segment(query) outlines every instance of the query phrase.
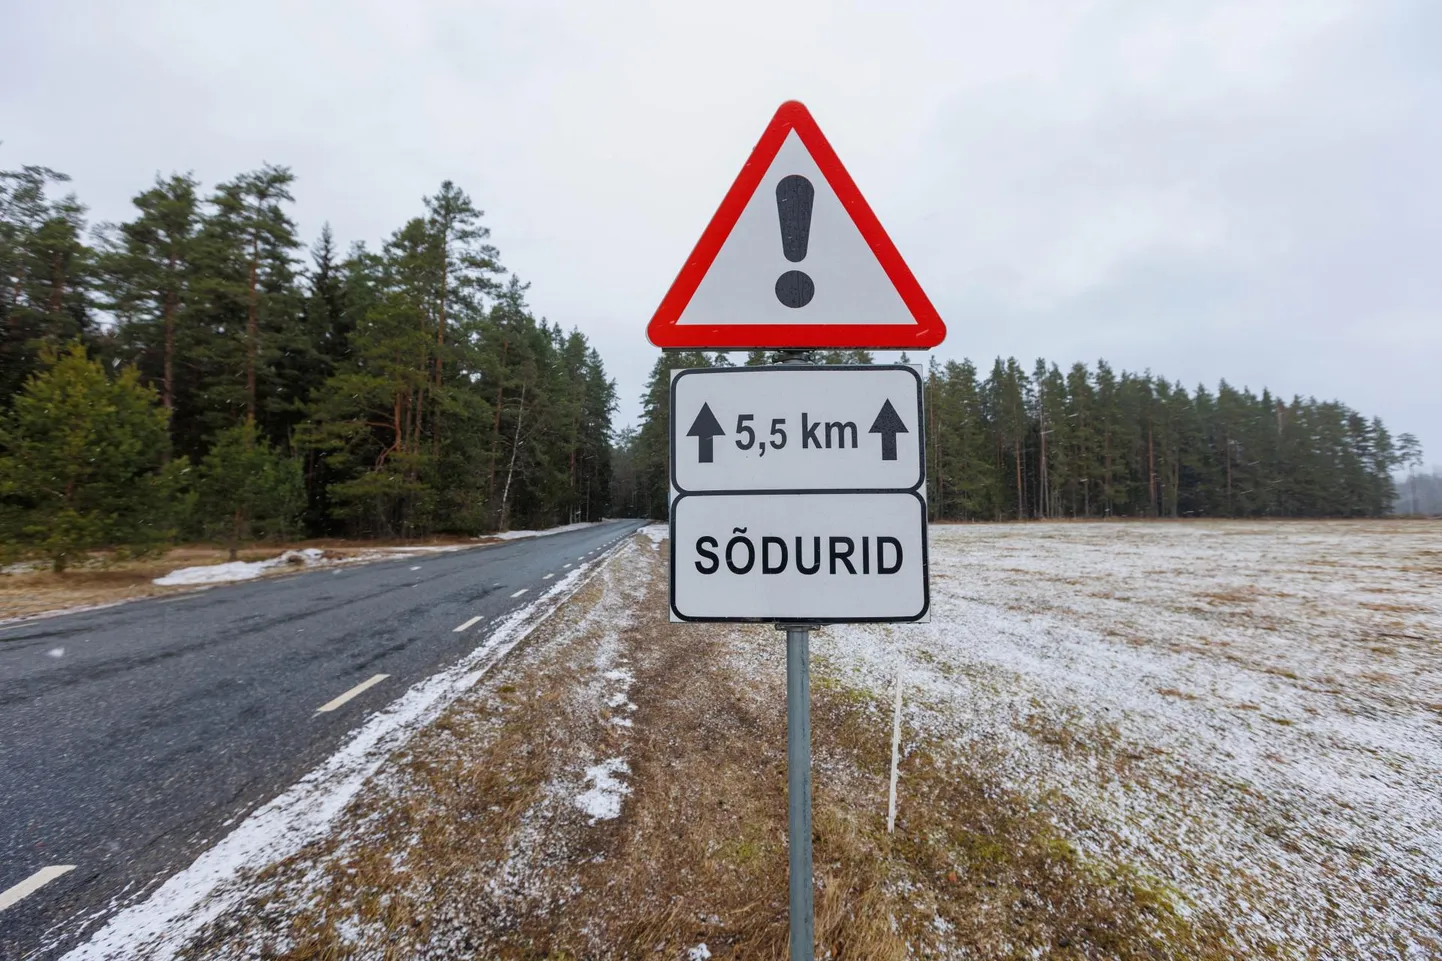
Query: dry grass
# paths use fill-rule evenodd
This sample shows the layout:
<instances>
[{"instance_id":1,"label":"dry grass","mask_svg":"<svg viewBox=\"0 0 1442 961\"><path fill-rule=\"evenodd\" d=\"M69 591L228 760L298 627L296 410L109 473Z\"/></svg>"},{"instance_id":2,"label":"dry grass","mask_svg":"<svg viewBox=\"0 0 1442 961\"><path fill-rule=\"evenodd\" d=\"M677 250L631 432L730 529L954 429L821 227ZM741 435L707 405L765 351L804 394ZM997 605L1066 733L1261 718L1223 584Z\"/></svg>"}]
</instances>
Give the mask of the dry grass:
<instances>
[{"instance_id":1,"label":"dry grass","mask_svg":"<svg viewBox=\"0 0 1442 961\"><path fill-rule=\"evenodd\" d=\"M189 590L194 587L154 585L153 579L183 567L217 564L230 560L228 548L206 545L181 545L148 557L122 557L106 552L94 552L87 561L59 574L51 572L43 561L19 562L0 574L0 620L80 607L107 604ZM256 546L239 551L237 559L250 562L264 560L290 549L319 548L339 559L386 547L485 543L489 540L454 538L411 542L389 541L350 541L342 539L323 539Z\"/></svg>"},{"instance_id":2,"label":"dry grass","mask_svg":"<svg viewBox=\"0 0 1442 961\"><path fill-rule=\"evenodd\" d=\"M715 958L779 960L787 956L786 771L782 640L767 628L729 629L671 625L664 617L664 556L641 539L535 633L503 669L423 732L357 800L332 838L256 876L252 901L190 946L188 957L577 959L677 957L703 941ZM887 961L964 953L977 958L1215 958L1235 956L1220 923L1198 915L1187 921L1175 894L1127 867L1085 855L1056 826L1059 797L1037 803L1003 787L982 759L940 739L911 742L902 769L902 806L896 834L884 832L890 720L886 707L841 681L818 659L813 692L817 957ZM592 759L615 754L630 763L630 791L619 819L589 823L573 803L579 772ZM634 727L617 727L599 691L601 656L610 649L633 676ZM1114 732L1056 730L1067 749L1106 751ZM625 590L630 617L619 625L607 605Z\"/></svg>"}]
</instances>

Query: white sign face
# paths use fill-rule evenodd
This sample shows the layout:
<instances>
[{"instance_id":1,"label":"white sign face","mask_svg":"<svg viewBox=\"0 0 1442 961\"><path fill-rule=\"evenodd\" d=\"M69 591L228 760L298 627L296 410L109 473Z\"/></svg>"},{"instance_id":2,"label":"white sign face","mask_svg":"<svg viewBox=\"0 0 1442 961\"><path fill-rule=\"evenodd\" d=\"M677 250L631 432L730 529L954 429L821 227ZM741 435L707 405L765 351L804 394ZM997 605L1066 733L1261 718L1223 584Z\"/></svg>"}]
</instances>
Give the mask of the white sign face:
<instances>
[{"instance_id":1,"label":"white sign face","mask_svg":"<svg viewBox=\"0 0 1442 961\"><path fill-rule=\"evenodd\" d=\"M673 373L671 405L672 484L677 492L833 490L914 491L923 483L922 382L916 369L903 365L829 367L795 366L679 370Z\"/></svg>"},{"instance_id":2,"label":"white sign face","mask_svg":"<svg viewBox=\"0 0 1442 961\"><path fill-rule=\"evenodd\" d=\"M835 493L719 494L679 495L671 506L671 614L675 620L840 622L928 620L929 610L926 505L921 493Z\"/></svg>"}]
</instances>

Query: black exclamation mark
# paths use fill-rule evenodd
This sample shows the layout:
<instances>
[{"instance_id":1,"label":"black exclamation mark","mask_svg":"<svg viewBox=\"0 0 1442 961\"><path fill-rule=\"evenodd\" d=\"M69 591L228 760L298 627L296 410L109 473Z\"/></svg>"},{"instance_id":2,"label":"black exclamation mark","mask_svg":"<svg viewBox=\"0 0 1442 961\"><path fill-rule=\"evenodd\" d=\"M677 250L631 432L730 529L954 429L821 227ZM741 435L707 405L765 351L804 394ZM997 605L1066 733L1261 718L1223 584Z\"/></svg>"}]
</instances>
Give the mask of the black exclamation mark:
<instances>
[{"instance_id":1,"label":"black exclamation mark","mask_svg":"<svg viewBox=\"0 0 1442 961\"><path fill-rule=\"evenodd\" d=\"M784 255L789 262L798 263L806 257L808 244L814 193L813 185L805 176L789 175L776 184L776 197ZM776 282L775 293L780 303L791 308L802 308L811 301L815 292L814 283L807 274L799 270L790 270L781 275Z\"/></svg>"}]
</instances>

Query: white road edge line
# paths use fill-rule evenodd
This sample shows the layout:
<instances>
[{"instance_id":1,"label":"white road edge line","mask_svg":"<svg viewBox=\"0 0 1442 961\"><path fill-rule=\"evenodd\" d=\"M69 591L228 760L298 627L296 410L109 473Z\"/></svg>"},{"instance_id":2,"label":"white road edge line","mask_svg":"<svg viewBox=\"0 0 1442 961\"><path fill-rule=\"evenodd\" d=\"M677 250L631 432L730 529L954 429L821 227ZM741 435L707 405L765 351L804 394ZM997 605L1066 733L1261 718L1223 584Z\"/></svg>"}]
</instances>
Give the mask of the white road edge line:
<instances>
[{"instance_id":1,"label":"white road edge line","mask_svg":"<svg viewBox=\"0 0 1442 961\"><path fill-rule=\"evenodd\" d=\"M463 632L485 618L479 615L469 619L453 629L453 632L459 633Z\"/></svg>"},{"instance_id":2,"label":"white road edge line","mask_svg":"<svg viewBox=\"0 0 1442 961\"><path fill-rule=\"evenodd\" d=\"M317 709L316 713L321 713L333 711L390 676L386 674L376 674L367 680L355 686Z\"/></svg>"},{"instance_id":3,"label":"white road edge line","mask_svg":"<svg viewBox=\"0 0 1442 961\"><path fill-rule=\"evenodd\" d=\"M563 569L567 569L572 567L572 563L567 563L563 565Z\"/></svg>"},{"instance_id":4,"label":"white road edge line","mask_svg":"<svg viewBox=\"0 0 1442 961\"><path fill-rule=\"evenodd\" d=\"M543 580L548 580L554 577L554 572L550 572L543 576Z\"/></svg>"},{"instance_id":5,"label":"white road edge line","mask_svg":"<svg viewBox=\"0 0 1442 961\"><path fill-rule=\"evenodd\" d=\"M523 595L528 592L529 588L523 588L515 592L510 595L512 599L521 597Z\"/></svg>"},{"instance_id":6,"label":"white road edge line","mask_svg":"<svg viewBox=\"0 0 1442 961\"><path fill-rule=\"evenodd\" d=\"M0 893L0 912L5 910L50 882L74 869L76 865L51 865L37 871L29 877Z\"/></svg>"}]
</instances>

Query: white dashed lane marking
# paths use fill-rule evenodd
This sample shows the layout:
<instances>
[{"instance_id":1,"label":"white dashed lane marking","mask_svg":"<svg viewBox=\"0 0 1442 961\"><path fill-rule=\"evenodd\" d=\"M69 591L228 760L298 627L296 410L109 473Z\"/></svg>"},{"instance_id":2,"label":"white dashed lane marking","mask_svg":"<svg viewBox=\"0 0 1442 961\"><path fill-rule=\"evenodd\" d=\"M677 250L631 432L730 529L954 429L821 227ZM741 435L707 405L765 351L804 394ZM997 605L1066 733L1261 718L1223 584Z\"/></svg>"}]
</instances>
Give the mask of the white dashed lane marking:
<instances>
[{"instance_id":1,"label":"white dashed lane marking","mask_svg":"<svg viewBox=\"0 0 1442 961\"><path fill-rule=\"evenodd\" d=\"M554 575L554 573L548 573L543 576L543 580L551 579Z\"/></svg>"},{"instance_id":2,"label":"white dashed lane marking","mask_svg":"<svg viewBox=\"0 0 1442 961\"><path fill-rule=\"evenodd\" d=\"M529 588L523 588L515 592L510 595L511 598L517 598L523 595L528 592Z\"/></svg>"},{"instance_id":3,"label":"white dashed lane marking","mask_svg":"<svg viewBox=\"0 0 1442 961\"><path fill-rule=\"evenodd\" d=\"M476 616L469 619L453 629L453 632L463 632L483 619L483 616Z\"/></svg>"},{"instance_id":4,"label":"white dashed lane marking","mask_svg":"<svg viewBox=\"0 0 1442 961\"><path fill-rule=\"evenodd\" d=\"M563 564L563 568L567 569L573 566L572 565L571 563Z\"/></svg>"},{"instance_id":5,"label":"white dashed lane marking","mask_svg":"<svg viewBox=\"0 0 1442 961\"><path fill-rule=\"evenodd\" d=\"M390 676L386 674L376 674L369 679L359 684L318 708L316 713L331 712L342 706L349 701Z\"/></svg>"},{"instance_id":6,"label":"white dashed lane marking","mask_svg":"<svg viewBox=\"0 0 1442 961\"><path fill-rule=\"evenodd\" d=\"M51 865L41 869L24 880L0 893L0 911L3 911L48 883L74 869L76 865Z\"/></svg>"}]
</instances>

